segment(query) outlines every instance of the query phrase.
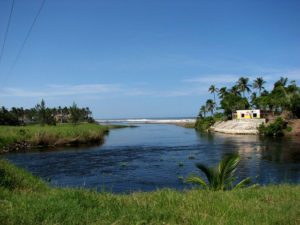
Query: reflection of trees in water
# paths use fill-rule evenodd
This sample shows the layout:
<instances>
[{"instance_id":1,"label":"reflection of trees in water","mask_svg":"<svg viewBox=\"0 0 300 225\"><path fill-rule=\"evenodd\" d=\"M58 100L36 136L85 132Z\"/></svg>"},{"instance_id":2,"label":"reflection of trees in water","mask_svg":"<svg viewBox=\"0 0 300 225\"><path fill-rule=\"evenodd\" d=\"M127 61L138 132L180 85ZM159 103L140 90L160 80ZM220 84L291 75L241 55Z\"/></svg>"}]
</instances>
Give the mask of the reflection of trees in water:
<instances>
[{"instance_id":1,"label":"reflection of trees in water","mask_svg":"<svg viewBox=\"0 0 300 225\"><path fill-rule=\"evenodd\" d=\"M260 139L261 143L260 147L261 157L264 160L277 163L296 163L300 162L300 143L296 142L294 138L286 137L288 138L262 138Z\"/></svg>"},{"instance_id":2,"label":"reflection of trees in water","mask_svg":"<svg viewBox=\"0 0 300 225\"><path fill-rule=\"evenodd\" d=\"M241 160L239 165L240 171L239 177L243 178L249 176L255 177L257 175L261 175L261 181L270 181L275 178L274 182L280 182L293 180L297 182L300 176L300 169L299 165L300 161L300 138L290 137L277 138L269 137L262 137L254 135L233 135L217 133L203 133L198 132L197 134L202 143L206 144L208 150L213 152L215 158L219 159L230 153L239 153L241 156Z\"/></svg>"}]
</instances>

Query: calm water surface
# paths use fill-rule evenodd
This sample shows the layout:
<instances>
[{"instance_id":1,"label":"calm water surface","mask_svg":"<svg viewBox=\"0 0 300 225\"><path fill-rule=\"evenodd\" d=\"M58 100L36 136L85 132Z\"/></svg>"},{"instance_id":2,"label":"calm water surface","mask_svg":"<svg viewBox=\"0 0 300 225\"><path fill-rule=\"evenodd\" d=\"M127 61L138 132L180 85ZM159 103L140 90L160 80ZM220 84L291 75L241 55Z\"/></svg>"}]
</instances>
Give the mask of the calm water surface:
<instances>
[{"instance_id":1,"label":"calm water surface","mask_svg":"<svg viewBox=\"0 0 300 225\"><path fill-rule=\"evenodd\" d=\"M261 184L277 183L284 182L300 183L300 138L262 139L256 136L242 135L242 136L213 133L199 133L192 129L188 129L172 125L158 124L139 124L137 128L128 128L112 130L106 138L105 144L101 146L69 149L53 151L7 154L3 156L14 163L45 179L51 178L51 185L96 188L115 192L148 191L166 187L181 189L190 187L183 183L179 176L187 177L190 173L200 173L194 165L197 161L209 165L218 163L223 156L230 153L237 152L241 154L241 160L237 174L240 179L250 176L254 178L259 175L256 181ZM191 154L196 159L188 159ZM179 162L183 163L182 167L177 166ZM125 162L126 166L122 166Z\"/></svg>"}]
</instances>

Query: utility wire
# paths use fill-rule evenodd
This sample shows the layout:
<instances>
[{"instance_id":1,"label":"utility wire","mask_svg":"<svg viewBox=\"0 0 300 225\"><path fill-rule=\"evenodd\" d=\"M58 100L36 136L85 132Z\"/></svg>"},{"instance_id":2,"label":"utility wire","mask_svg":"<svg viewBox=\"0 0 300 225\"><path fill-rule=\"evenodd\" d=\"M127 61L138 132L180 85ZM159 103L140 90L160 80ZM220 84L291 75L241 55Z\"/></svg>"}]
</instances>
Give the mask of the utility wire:
<instances>
[{"instance_id":1,"label":"utility wire","mask_svg":"<svg viewBox=\"0 0 300 225\"><path fill-rule=\"evenodd\" d=\"M23 42L14 61L13 62L12 66L11 66L8 74L10 74L14 68L21 54L28 39L37 20L44 5L46 1L47 0L43 0L35 17L31 25Z\"/></svg>"},{"instance_id":2,"label":"utility wire","mask_svg":"<svg viewBox=\"0 0 300 225\"><path fill-rule=\"evenodd\" d=\"M9 29L11 21L11 18L13 13L14 5L14 0L12 0L12 2L9 16L7 25L4 37L4 39L0 53L0 65L1 63L1 62L5 46L6 42Z\"/></svg>"}]
</instances>

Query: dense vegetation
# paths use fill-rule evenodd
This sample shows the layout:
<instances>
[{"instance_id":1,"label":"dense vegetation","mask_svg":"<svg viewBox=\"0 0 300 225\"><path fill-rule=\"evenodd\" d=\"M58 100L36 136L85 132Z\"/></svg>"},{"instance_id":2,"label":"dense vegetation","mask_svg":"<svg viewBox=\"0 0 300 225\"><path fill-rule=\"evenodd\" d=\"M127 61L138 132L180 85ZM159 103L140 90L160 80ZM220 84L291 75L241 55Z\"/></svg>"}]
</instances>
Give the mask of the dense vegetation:
<instances>
[{"instance_id":1,"label":"dense vegetation","mask_svg":"<svg viewBox=\"0 0 300 225\"><path fill-rule=\"evenodd\" d=\"M153 192L139 192L126 195L115 194L106 192L99 193L95 190L88 190L84 189L51 187L22 169L17 168L6 161L0 161L0 220L2 224L110 224L224 224L299 224L300 190L300 185L287 185L269 186L256 189L240 189L227 192L219 191L214 192L203 190L188 190L183 192L167 189L158 190Z\"/></svg>"},{"instance_id":2,"label":"dense vegetation","mask_svg":"<svg viewBox=\"0 0 300 225\"><path fill-rule=\"evenodd\" d=\"M253 81L253 85L249 83L249 78L241 77L232 88L225 87L217 88L213 85L210 86L209 90L213 95L215 99L208 99L205 105L201 106L196 125L196 129L202 130L206 129L219 119L219 115L216 117L214 112L218 111L222 113L225 119L232 119L232 113L237 110L250 109L259 109L266 110L273 113L275 115L280 115L284 112L287 112L291 118L300 118L300 88L296 85L295 81L291 81L288 85L288 78L281 77L278 81L275 82L272 90L268 91L264 88L265 82L262 77L259 77ZM216 93L219 98L219 104L217 104L216 97ZM211 116L206 116L208 112Z\"/></svg>"},{"instance_id":3,"label":"dense vegetation","mask_svg":"<svg viewBox=\"0 0 300 225\"><path fill-rule=\"evenodd\" d=\"M42 125L56 125L57 122L64 123L71 122L75 124L79 122L87 122L92 123L96 121L91 117L92 113L88 107L82 108L78 108L75 103L70 107L63 107L59 106L58 108L54 107L54 108L47 108L43 99L40 104L37 104L34 108L28 109L19 108L13 107L9 110L4 107L0 108L0 125L24 125L26 121L26 123L39 123Z\"/></svg>"},{"instance_id":4,"label":"dense vegetation","mask_svg":"<svg viewBox=\"0 0 300 225\"><path fill-rule=\"evenodd\" d=\"M270 123L270 124L266 126L267 125L261 124L258 128L258 130L260 135L269 136L283 136L285 130L290 131L291 131L291 127L288 127L286 121L281 118L283 117L276 117L278 118L274 121L276 122Z\"/></svg>"},{"instance_id":5,"label":"dense vegetation","mask_svg":"<svg viewBox=\"0 0 300 225\"><path fill-rule=\"evenodd\" d=\"M68 145L91 144L100 144L103 142L105 134L108 133L109 129L127 127L120 125L109 125L105 126L96 124L90 124L86 123L77 125L69 124L59 124L56 126L47 126L49 125L42 126L38 125L16 126L0 126L0 151L8 152L13 151L25 151L32 148L51 147L61 146Z\"/></svg>"},{"instance_id":6,"label":"dense vegetation","mask_svg":"<svg viewBox=\"0 0 300 225\"><path fill-rule=\"evenodd\" d=\"M0 126L0 148L13 148L16 143L24 142L28 144L32 147L45 146L43 147L52 146L56 146L68 144L79 144L100 142L104 139L104 134L108 131L108 127L95 124L82 124L75 126L71 124L62 124L55 126L42 126L38 125L24 126ZM26 149L20 149L21 151Z\"/></svg>"}]
</instances>

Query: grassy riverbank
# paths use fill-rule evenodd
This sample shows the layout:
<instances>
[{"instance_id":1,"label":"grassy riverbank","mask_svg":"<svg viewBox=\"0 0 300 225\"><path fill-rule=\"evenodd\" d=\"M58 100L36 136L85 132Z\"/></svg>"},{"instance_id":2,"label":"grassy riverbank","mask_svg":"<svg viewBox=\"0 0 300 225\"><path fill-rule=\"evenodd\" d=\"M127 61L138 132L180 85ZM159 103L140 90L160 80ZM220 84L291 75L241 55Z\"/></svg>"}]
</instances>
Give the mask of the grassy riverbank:
<instances>
[{"instance_id":1,"label":"grassy riverbank","mask_svg":"<svg viewBox=\"0 0 300 225\"><path fill-rule=\"evenodd\" d=\"M143 192L123 195L108 193L100 193L91 190L67 188L51 188L38 178L23 170L16 167L5 161L0 161L0 220L4 224L300 224L300 185L288 185L270 186L257 189L248 189L223 192L211 192L200 190L192 190L183 192L167 189L144 193Z\"/></svg>"},{"instance_id":2,"label":"grassy riverbank","mask_svg":"<svg viewBox=\"0 0 300 225\"><path fill-rule=\"evenodd\" d=\"M14 148L16 143L23 142L29 145L33 148L41 147L71 145L82 144L102 143L104 136L110 129L126 127L121 125L106 125L106 126L95 124L89 124L85 123L85 124L74 125L70 124L59 124L56 126L42 126L38 125L18 126L0 126L0 153L4 147L9 147Z\"/></svg>"}]
</instances>

